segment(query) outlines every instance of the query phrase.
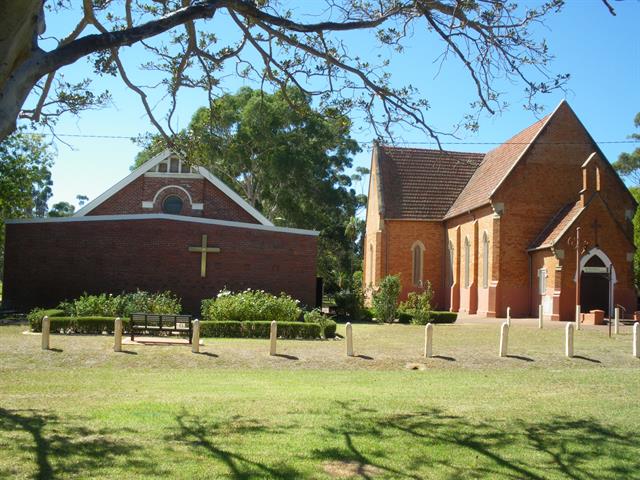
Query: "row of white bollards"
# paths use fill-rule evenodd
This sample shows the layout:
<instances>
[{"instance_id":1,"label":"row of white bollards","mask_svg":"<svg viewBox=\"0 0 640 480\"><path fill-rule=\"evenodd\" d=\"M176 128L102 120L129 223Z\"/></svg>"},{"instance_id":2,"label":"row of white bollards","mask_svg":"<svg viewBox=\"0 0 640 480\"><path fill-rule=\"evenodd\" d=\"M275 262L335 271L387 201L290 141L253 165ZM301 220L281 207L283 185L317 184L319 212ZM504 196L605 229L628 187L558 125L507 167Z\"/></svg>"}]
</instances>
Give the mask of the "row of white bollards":
<instances>
[{"instance_id":1,"label":"row of white bollards","mask_svg":"<svg viewBox=\"0 0 640 480\"><path fill-rule=\"evenodd\" d=\"M508 339L510 324L510 308L507 308L507 321L501 325L499 351L499 357L506 357L508 353ZM576 323L571 322L565 326L565 355L571 359L574 355L574 331L579 329ZM430 359L433 355L433 325L430 323L425 326L424 349L423 356ZM116 318L114 328L114 352L122 352L122 344L123 324L121 318ZM635 322L632 328L632 355L640 359L640 322ZM50 318L46 315L42 321L42 328L41 345L43 350L50 350ZM200 353L200 322L197 318L193 323L192 342L192 353ZM270 328L270 355L274 356L277 352L277 322L272 320ZM346 325L346 340L347 356L354 357L353 340L353 327L349 321ZM618 309L616 309L615 326L615 332L619 333L619 316Z\"/></svg>"}]
</instances>

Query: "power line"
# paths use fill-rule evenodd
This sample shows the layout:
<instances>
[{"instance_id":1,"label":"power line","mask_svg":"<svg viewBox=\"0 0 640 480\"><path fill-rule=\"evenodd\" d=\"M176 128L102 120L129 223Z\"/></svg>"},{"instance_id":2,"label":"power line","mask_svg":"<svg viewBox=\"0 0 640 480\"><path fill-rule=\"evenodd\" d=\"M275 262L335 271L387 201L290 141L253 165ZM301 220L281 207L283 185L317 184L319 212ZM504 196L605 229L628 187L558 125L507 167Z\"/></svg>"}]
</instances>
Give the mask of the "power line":
<instances>
[{"instance_id":1,"label":"power line","mask_svg":"<svg viewBox=\"0 0 640 480\"><path fill-rule=\"evenodd\" d=\"M70 138L88 138L111 139L120 139L133 140L138 136L110 135L87 134L43 133L28 132L29 135L39 135ZM442 141L439 145L527 145L532 142L491 142L469 141ZM395 141L393 145L438 145L437 141ZM631 139L629 140L594 141L598 144L629 144L640 143L640 140ZM536 142L537 144L548 145L582 145L589 144L592 142ZM358 143L364 145L373 143L372 139L367 141L359 141Z\"/></svg>"}]
</instances>

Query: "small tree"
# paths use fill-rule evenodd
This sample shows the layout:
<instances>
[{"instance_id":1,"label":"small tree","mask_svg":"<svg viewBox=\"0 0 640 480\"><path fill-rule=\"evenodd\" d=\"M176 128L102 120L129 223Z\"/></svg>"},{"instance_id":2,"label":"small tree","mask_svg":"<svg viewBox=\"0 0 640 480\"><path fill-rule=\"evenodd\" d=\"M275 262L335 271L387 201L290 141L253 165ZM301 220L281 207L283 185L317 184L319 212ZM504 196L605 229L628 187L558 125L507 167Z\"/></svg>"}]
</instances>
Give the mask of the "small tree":
<instances>
[{"instance_id":1,"label":"small tree","mask_svg":"<svg viewBox=\"0 0 640 480\"><path fill-rule=\"evenodd\" d=\"M401 288L401 284L399 275L389 275L384 277L380 283L379 288L373 295L373 303L376 313L376 318L378 322L383 322L392 323L395 319L399 296Z\"/></svg>"},{"instance_id":2,"label":"small tree","mask_svg":"<svg viewBox=\"0 0 640 480\"><path fill-rule=\"evenodd\" d=\"M420 325L426 325L429 321L431 317L433 293L431 283L427 281L423 291L421 293L413 292L409 293L406 301L401 303L399 309L404 312L409 313L412 317L412 323Z\"/></svg>"}]
</instances>

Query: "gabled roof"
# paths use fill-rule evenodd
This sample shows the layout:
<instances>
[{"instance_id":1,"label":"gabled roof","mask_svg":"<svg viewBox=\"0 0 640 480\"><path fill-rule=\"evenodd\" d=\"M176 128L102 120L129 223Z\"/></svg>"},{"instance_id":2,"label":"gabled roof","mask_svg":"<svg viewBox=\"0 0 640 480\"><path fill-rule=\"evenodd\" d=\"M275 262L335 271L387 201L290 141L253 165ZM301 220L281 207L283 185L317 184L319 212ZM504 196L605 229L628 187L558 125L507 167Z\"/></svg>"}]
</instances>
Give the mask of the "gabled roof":
<instances>
[{"instance_id":1,"label":"gabled roof","mask_svg":"<svg viewBox=\"0 0 640 480\"><path fill-rule=\"evenodd\" d=\"M536 250L551 247L562 237L564 233L574 222L580 215L586 207L582 206L581 200L564 205L554 216L550 222L533 241L528 250Z\"/></svg>"},{"instance_id":2,"label":"gabled roof","mask_svg":"<svg viewBox=\"0 0 640 480\"><path fill-rule=\"evenodd\" d=\"M489 203L491 196L508 175L538 136L553 113L526 128L496 148L485 154L484 159L455 202L446 214L446 218L452 217Z\"/></svg>"},{"instance_id":3,"label":"gabled roof","mask_svg":"<svg viewBox=\"0 0 640 480\"><path fill-rule=\"evenodd\" d=\"M441 220L465 186L482 160L484 154L411 148L403 148L382 145L378 147L378 163L380 170L381 205L383 205L383 217L389 219L398 219Z\"/></svg>"},{"instance_id":4,"label":"gabled roof","mask_svg":"<svg viewBox=\"0 0 640 480\"><path fill-rule=\"evenodd\" d=\"M170 150L166 149L153 157L128 175L102 194L86 204L73 215L75 217L81 217L86 215L98 206L128 185L138 178L169 157L173 154ZM274 226L271 222L223 182L209 171L203 167L197 167L198 173L220 190L235 203L241 207L261 224L268 226Z\"/></svg>"}]
</instances>

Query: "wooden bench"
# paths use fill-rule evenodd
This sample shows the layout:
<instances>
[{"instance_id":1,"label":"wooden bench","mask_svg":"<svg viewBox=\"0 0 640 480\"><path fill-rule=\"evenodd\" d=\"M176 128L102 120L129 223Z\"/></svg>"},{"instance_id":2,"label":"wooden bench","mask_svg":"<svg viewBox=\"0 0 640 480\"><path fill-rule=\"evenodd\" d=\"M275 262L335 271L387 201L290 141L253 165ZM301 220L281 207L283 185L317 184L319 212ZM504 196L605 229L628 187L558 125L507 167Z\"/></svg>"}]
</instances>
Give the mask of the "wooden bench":
<instances>
[{"instance_id":1,"label":"wooden bench","mask_svg":"<svg viewBox=\"0 0 640 480\"><path fill-rule=\"evenodd\" d=\"M130 324L131 340L133 341L135 332L153 334L151 333L170 332L187 333L190 344L192 340L192 320L190 315L174 315L160 314L138 313L132 313L130 319Z\"/></svg>"}]
</instances>

